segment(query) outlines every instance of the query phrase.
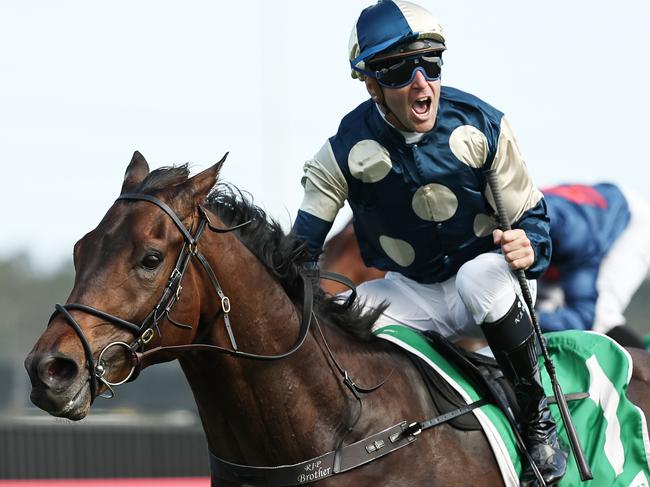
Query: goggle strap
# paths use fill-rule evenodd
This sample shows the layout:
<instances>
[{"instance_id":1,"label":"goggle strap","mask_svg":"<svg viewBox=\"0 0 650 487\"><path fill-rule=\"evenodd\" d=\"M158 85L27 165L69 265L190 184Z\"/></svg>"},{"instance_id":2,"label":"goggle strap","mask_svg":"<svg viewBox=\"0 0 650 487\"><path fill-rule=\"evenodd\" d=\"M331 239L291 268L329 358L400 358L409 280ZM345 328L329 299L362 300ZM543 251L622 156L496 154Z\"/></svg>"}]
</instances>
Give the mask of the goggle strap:
<instances>
[{"instance_id":1,"label":"goggle strap","mask_svg":"<svg viewBox=\"0 0 650 487\"><path fill-rule=\"evenodd\" d=\"M350 64L353 70L366 76L373 78L377 78L378 71L372 71L360 68L353 65L351 60Z\"/></svg>"}]
</instances>

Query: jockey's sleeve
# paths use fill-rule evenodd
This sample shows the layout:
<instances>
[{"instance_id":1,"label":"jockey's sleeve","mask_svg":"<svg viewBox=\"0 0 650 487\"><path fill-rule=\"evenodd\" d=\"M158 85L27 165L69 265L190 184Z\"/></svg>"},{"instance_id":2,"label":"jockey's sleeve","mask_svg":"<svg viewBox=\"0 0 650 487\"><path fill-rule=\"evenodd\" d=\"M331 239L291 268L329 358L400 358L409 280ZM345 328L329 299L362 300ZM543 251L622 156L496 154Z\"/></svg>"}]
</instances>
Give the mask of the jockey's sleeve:
<instances>
[{"instance_id":1,"label":"jockey's sleeve","mask_svg":"<svg viewBox=\"0 0 650 487\"><path fill-rule=\"evenodd\" d=\"M504 115L501 120L500 131L495 155L491 167L496 171L501 187L503 201L508 218L513 228L519 228L525 231L530 241L535 254L535 260L532 266L526 270L526 275L530 280L539 276L547 269L550 261L551 251L550 226L542 193L534 185L507 119ZM494 205L492 194L488 192L490 203Z\"/></svg>"},{"instance_id":2,"label":"jockey's sleeve","mask_svg":"<svg viewBox=\"0 0 650 487\"><path fill-rule=\"evenodd\" d=\"M292 233L300 239L306 242L309 250L313 255L317 255L321 250L326 237L338 212L343 205L348 193L347 184L333 153L330 142L326 142L316 155L305 163L303 169L304 173L301 182L304 189L304 197L293 226Z\"/></svg>"},{"instance_id":3,"label":"jockey's sleeve","mask_svg":"<svg viewBox=\"0 0 650 487\"><path fill-rule=\"evenodd\" d=\"M552 243L549 235L550 225L546 210L546 201L542 198L534 207L526 211L518 221L513 226L513 228L519 228L524 230L531 243L535 256L534 264L525 271L526 277L532 279L539 277L549 266L552 250Z\"/></svg>"},{"instance_id":4,"label":"jockey's sleeve","mask_svg":"<svg viewBox=\"0 0 650 487\"><path fill-rule=\"evenodd\" d=\"M598 292L596 286L598 271L598 265L587 265L575 269L570 272L564 271L561 276L561 285L564 295L564 305L551 312L538 312L540 325L544 332L559 331L571 329L587 330L592 329L595 315L595 311Z\"/></svg>"}]
</instances>

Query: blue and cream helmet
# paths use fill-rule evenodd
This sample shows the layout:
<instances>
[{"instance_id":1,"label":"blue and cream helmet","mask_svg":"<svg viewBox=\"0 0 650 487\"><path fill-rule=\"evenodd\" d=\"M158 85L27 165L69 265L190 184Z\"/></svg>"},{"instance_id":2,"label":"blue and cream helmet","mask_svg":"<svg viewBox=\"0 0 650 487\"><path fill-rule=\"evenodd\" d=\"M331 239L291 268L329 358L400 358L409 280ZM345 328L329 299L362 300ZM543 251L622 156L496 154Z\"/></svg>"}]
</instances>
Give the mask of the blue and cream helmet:
<instances>
[{"instance_id":1,"label":"blue and cream helmet","mask_svg":"<svg viewBox=\"0 0 650 487\"><path fill-rule=\"evenodd\" d=\"M436 18L426 9L411 2L400 0L379 0L377 4L366 8L362 11L351 32L349 44L349 57L353 78L364 79L364 74L368 74L367 63L381 53L393 50L396 46L407 45L412 41L421 40L426 40L427 50L434 48L441 51L445 49L445 39L442 27Z\"/></svg>"}]
</instances>

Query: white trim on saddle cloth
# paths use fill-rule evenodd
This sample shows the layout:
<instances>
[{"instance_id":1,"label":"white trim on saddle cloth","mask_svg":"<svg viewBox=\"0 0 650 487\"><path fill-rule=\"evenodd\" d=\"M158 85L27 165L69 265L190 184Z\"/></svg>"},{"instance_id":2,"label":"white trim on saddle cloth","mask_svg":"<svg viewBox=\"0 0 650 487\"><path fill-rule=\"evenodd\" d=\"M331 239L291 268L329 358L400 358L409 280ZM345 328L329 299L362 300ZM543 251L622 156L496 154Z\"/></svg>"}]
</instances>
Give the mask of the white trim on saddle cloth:
<instances>
[{"instance_id":1,"label":"white trim on saddle cloth","mask_svg":"<svg viewBox=\"0 0 650 487\"><path fill-rule=\"evenodd\" d=\"M589 392L589 398L570 402L569 406L574 424L594 476L594 485L629 487L647 487L650 476L650 443L644 413L625 396L632 373L632 360L630 354L608 337L598 333L573 330L546 334L547 347L556 367L556 374L564 393ZM404 326L391 325L374 329L375 335L391 342L421 358L442 376L461 396L465 402L470 403L480 399L476 391L451 363L430 346L426 339L416 331ZM502 413L493 405L487 405L472 411L480 423L495 457L506 486L518 487L522 468L521 460L515 445L512 432ZM580 484L579 476L574 459L570 456L566 474L559 485L565 487ZM566 433L556 405L551 405L551 411L558 425L558 433L562 442L569 447ZM546 370L541 369L542 381L547 394L552 395L552 386Z\"/></svg>"},{"instance_id":2,"label":"white trim on saddle cloth","mask_svg":"<svg viewBox=\"0 0 650 487\"><path fill-rule=\"evenodd\" d=\"M407 327L390 325L374 330L376 336L391 342L422 359L445 379L460 395L467 404L480 398L474 389L466 381L462 386L457 376L451 369L451 365L434 351L436 356L434 360L421 349L420 345L428 346L427 342L415 331ZM509 434L504 431L500 433L497 427L484 411L496 406L487 405L472 411L482 428L492 449L504 480L506 487L516 487L520 486L518 474L505 442L502 438L502 434ZM415 336L420 337L421 343L412 343ZM514 438L511 437L509 443L514 446ZM503 419L504 424L501 428L502 431L505 425L505 419ZM409 343L404 338L410 338Z\"/></svg>"}]
</instances>

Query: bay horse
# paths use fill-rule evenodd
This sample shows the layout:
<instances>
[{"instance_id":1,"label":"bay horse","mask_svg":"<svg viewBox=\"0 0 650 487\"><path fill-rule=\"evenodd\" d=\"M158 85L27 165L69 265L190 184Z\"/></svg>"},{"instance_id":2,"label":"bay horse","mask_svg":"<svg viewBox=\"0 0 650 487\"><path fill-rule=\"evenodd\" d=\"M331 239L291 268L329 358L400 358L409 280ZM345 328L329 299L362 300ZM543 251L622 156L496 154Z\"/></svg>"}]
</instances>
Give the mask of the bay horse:
<instances>
[{"instance_id":1,"label":"bay horse","mask_svg":"<svg viewBox=\"0 0 650 487\"><path fill-rule=\"evenodd\" d=\"M178 359L192 390L211 453L228 462L258 466L292 465L337 449L343 440L348 445L406 419L423 420L438 413L412 361L386 341L373 339L368 330L380 310L366 315L357 304L348 307L316 290L312 309L305 305L312 285L300 276L307 253L257 206L231 186L215 185L224 160L190 178L187 165L150 170L146 161L137 151L127 168L120 195L96 228L84 236L74 247L75 282L65 305L59 305L24 363L32 382L32 403L53 415L79 421L87 415L97 395L113 395L115 386L134 377L137 366ZM318 486L359 486L504 485L495 460L482 431L460 431L445 423L420 435L417 442L357 468L318 481ZM631 351L635 367L628 395L647 414L650 410L650 361L646 353ZM213 475L213 485L232 486L256 482L222 481Z\"/></svg>"}]
</instances>

